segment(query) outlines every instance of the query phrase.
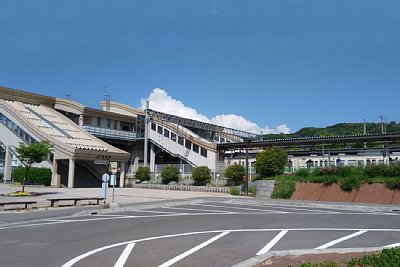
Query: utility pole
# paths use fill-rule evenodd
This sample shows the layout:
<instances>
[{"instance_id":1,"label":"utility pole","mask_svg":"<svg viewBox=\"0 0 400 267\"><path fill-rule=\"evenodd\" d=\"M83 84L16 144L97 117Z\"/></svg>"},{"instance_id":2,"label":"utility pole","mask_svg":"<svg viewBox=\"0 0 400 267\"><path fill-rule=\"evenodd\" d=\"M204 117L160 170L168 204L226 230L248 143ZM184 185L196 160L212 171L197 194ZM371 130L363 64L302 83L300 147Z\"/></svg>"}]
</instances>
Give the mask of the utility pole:
<instances>
[{"instance_id":1,"label":"utility pole","mask_svg":"<svg viewBox=\"0 0 400 267\"><path fill-rule=\"evenodd\" d=\"M385 134L386 132L384 125L384 116L382 115L380 116L381 122L381 128L382 134Z\"/></svg>"},{"instance_id":2,"label":"utility pole","mask_svg":"<svg viewBox=\"0 0 400 267\"><path fill-rule=\"evenodd\" d=\"M363 132L365 136L366 134L366 121L367 120L363 119L363 128L364 126ZM366 142L364 142L364 148L366 148Z\"/></svg>"},{"instance_id":3,"label":"utility pole","mask_svg":"<svg viewBox=\"0 0 400 267\"><path fill-rule=\"evenodd\" d=\"M147 99L146 103L145 116L145 120L144 125L145 129L144 148L144 166L148 166L148 160L147 162L148 152L148 116L149 102Z\"/></svg>"}]
</instances>

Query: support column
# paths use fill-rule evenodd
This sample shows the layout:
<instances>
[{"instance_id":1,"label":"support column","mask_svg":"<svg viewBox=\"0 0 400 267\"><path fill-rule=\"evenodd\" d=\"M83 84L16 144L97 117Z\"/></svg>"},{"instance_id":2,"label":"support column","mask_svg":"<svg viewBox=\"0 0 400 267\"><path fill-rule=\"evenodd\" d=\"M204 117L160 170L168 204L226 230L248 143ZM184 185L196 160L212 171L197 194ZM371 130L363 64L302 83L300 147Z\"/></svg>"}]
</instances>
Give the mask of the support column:
<instances>
[{"instance_id":1,"label":"support column","mask_svg":"<svg viewBox=\"0 0 400 267\"><path fill-rule=\"evenodd\" d=\"M154 172L155 168L155 149L154 144L151 144L150 157L150 172Z\"/></svg>"},{"instance_id":2,"label":"support column","mask_svg":"<svg viewBox=\"0 0 400 267\"><path fill-rule=\"evenodd\" d=\"M126 187L125 186L125 163L123 160L120 164L120 186L119 184L120 188Z\"/></svg>"},{"instance_id":3,"label":"support column","mask_svg":"<svg viewBox=\"0 0 400 267\"><path fill-rule=\"evenodd\" d=\"M58 173L58 162L54 157L53 161L52 174L51 186L54 187L60 187L60 175Z\"/></svg>"},{"instance_id":4,"label":"support column","mask_svg":"<svg viewBox=\"0 0 400 267\"><path fill-rule=\"evenodd\" d=\"M5 155L4 172L3 182L6 183L10 183L11 181L12 162L12 156L11 151L8 145L6 148Z\"/></svg>"},{"instance_id":5,"label":"support column","mask_svg":"<svg viewBox=\"0 0 400 267\"><path fill-rule=\"evenodd\" d=\"M83 124L84 118L83 120L83 115L81 115L83 114L79 115L79 127L82 128L83 128Z\"/></svg>"},{"instance_id":6,"label":"support column","mask_svg":"<svg viewBox=\"0 0 400 267\"><path fill-rule=\"evenodd\" d=\"M68 179L68 188L73 188L74 186L74 180L75 176L74 178L75 168L75 160L74 158L70 158L69 160L69 164Z\"/></svg>"}]
</instances>

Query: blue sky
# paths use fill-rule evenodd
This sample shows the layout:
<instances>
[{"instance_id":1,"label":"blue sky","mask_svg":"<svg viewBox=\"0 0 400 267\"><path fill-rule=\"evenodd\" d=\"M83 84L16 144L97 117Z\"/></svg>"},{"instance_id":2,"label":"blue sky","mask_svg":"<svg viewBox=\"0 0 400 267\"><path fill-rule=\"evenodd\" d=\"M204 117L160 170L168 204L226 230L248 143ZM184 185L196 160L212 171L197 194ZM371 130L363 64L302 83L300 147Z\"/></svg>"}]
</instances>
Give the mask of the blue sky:
<instances>
[{"instance_id":1,"label":"blue sky","mask_svg":"<svg viewBox=\"0 0 400 267\"><path fill-rule=\"evenodd\" d=\"M398 106L400 95L400 0L375 1L365 0L183 0L106 1L102 0L25 0L0 0L0 85L57 97L64 97L68 94L74 99L88 106L98 107L105 93L110 94L112 100L139 107L142 99L153 96L161 102L164 96L167 105L180 104L175 107L188 108L216 123L226 119L228 126L253 123L262 130L272 131L282 124L293 132L305 126L323 127L341 122L379 121L378 116L384 115L388 121L400 121Z\"/></svg>"}]
</instances>

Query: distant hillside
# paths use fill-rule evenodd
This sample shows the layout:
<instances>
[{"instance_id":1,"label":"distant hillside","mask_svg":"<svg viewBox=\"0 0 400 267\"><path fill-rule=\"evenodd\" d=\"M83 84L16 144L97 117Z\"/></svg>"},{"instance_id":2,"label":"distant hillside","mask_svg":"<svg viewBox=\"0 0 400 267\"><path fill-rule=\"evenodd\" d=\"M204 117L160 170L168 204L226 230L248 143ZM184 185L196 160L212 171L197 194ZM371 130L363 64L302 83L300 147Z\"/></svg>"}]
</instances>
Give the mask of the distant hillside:
<instances>
[{"instance_id":1,"label":"distant hillside","mask_svg":"<svg viewBox=\"0 0 400 267\"><path fill-rule=\"evenodd\" d=\"M274 134L264 135L262 138L266 140L271 139L289 138L302 137L316 137L327 136L348 135L363 134L364 130L364 123L339 123L334 125L326 127L327 128L307 127L303 128L296 132L291 134ZM382 127L380 123L366 123L366 134L378 133L382 133ZM400 132L400 123L393 121L385 125L386 132Z\"/></svg>"}]
</instances>

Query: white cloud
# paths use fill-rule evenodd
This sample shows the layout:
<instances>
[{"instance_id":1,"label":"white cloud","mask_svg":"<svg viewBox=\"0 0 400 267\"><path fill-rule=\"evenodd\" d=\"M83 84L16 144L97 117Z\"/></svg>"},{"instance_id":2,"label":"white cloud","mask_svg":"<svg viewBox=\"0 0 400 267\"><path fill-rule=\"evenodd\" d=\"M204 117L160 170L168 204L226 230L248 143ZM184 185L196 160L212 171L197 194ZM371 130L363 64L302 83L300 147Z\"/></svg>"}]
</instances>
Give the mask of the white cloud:
<instances>
[{"instance_id":1,"label":"white cloud","mask_svg":"<svg viewBox=\"0 0 400 267\"><path fill-rule=\"evenodd\" d=\"M181 101L174 99L163 89L155 88L148 97L149 103L149 108L162 112L200 121L214 124L226 127L258 134L281 133L290 133L290 129L284 124L278 125L276 129L265 127L263 128L239 115L233 114L227 114L217 115L211 119L209 119L205 116L201 114L196 110L190 107L185 106ZM144 109L146 100L142 98L141 103L141 108Z\"/></svg>"},{"instance_id":2,"label":"white cloud","mask_svg":"<svg viewBox=\"0 0 400 267\"><path fill-rule=\"evenodd\" d=\"M205 116L199 113L194 109L190 107L185 106L181 101L176 100L169 96L165 90L158 88L154 88L147 100L149 100L149 108L155 110L162 112L200 121L210 123L210 120ZM145 105L146 99L141 99L141 108L144 109Z\"/></svg>"}]
</instances>

